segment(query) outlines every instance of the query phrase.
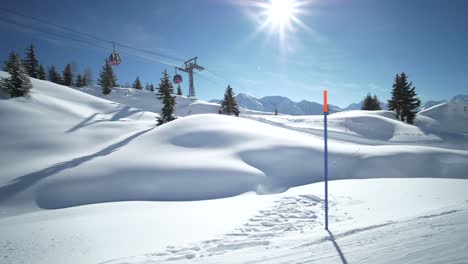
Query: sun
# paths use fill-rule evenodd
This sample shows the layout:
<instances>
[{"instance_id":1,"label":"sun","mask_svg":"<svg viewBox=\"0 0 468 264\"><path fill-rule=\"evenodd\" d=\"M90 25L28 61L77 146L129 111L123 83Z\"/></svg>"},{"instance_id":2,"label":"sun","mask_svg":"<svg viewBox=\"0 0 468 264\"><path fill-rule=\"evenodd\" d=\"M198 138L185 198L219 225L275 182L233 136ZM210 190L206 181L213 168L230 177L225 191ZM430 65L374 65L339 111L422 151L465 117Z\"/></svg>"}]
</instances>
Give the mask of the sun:
<instances>
[{"instance_id":1,"label":"sun","mask_svg":"<svg viewBox=\"0 0 468 264\"><path fill-rule=\"evenodd\" d=\"M291 21L294 17L297 12L295 9L293 1L289 0L272 0L266 7L267 18L272 25L276 27L283 27L291 23Z\"/></svg>"},{"instance_id":2,"label":"sun","mask_svg":"<svg viewBox=\"0 0 468 264\"><path fill-rule=\"evenodd\" d=\"M270 33L277 32L282 39L289 32L295 31L299 27L307 30L307 26L301 21L300 16L308 12L306 6L309 4L310 0L268 0L261 2L257 2L257 7L261 8L259 15L261 23L260 24L259 30L269 29Z\"/></svg>"}]
</instances>

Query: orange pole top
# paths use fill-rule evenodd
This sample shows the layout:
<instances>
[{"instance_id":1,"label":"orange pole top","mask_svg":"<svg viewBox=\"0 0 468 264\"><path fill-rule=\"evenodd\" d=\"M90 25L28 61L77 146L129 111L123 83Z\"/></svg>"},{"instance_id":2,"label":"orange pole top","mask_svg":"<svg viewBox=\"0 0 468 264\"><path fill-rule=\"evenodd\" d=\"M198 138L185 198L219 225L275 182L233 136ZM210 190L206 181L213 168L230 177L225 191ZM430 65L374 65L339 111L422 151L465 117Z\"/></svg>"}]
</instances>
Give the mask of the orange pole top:
<instances>
[{"instance_id":1,"label":"orange pole top","mask_svg":"<svg viewBox=\"0 0 468 264\"><path fill-rule=\"evenodd\" d=\"M324 103L323 108L324 106L324 112L328 112L328 95L327 90L324 90Z\"/></svg>"}]
</instances>

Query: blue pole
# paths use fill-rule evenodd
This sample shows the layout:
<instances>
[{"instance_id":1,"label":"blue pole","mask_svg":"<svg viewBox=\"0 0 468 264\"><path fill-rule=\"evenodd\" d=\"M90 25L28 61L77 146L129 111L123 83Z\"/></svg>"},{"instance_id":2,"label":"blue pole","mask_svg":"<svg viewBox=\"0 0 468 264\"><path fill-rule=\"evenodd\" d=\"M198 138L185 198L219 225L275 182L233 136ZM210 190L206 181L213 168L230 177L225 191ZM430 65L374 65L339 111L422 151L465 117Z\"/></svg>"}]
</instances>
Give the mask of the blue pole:
<instances>
[{"instance_id":1,"label":"blue pole","mask_svg":"<svg viewBox=\"0 0 468 264\"><path fill-rule=\"evenodd\" d=\"M324 112L324 174L325 180L324 178L325 186L325 230L328 230L328 147L327 140L328 142L327 124L327 116L328 112Z\"/></svg>"}]
</instances>

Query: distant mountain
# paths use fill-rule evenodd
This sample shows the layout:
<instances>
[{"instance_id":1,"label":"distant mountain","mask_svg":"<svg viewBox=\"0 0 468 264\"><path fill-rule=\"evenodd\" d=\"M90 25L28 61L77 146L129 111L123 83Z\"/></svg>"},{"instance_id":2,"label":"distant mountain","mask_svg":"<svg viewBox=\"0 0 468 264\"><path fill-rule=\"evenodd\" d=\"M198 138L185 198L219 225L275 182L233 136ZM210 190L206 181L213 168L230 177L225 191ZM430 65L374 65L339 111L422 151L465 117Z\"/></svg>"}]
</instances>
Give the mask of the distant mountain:
<instances>
[{"instance_id":1,"label":"distant mountain","mask_svg":"<svg viewBox=\"0 0 468 264\"><path fill-rule=\"evenodd\" d=\"M426 102L421 105L419 110L421 111L427 109L436 105L448 102L448 100L444 100L434 101L430 100Z\"/></svg>"},{"instance_id":2,"label":"distant mountain","mask_svg":"<svg viewBox=\"0 0 468 264\"><path fill-rule=\"evenodd\" d=\"M315 115L323 113L323 105L318 103L309 101L303 100L299 102L295 102L290 99L286 97L280 96L266 96L259 99L249 95L241 93L236 96L236 100L239 106L243 108L257 111L270 112L274 112L277 106L279 113L283 114L294 115ZM337 106L329 105L329 109L330 113L338 112L342 110ZM210 100L210 102L221 103L221 100L213 99L215 100Z\"/></svg>"},{"instance_id":3,"label":"distant mountain","mask_svg":"<svg viewBox=\"0 0 468 264\"><path fill-rule=\"evenodd\" d=\"M238 105L243 108L257 111L270 112L274 112L277 105L279 113L290 115L315 115L323 113L323 105L319 103L303 100L299 102L295 102L286 97L280 96L266 96L259 99L243 93L239 93L236 97ZM331 113L343 111L360 110L363 103L363 99L360 103L351 103L347 108L342 108L333 105L329 105L330 114ZM420 111L439 104L448 102L448 100L433 101L431 100L421 104ZM454 102L464 101L468 102L468 95L464 95L460 94L453 97L450 101L456 101ZM380 102L380 105L383 110L388 110L386 102ZM209 101L211 102L220 104L222 100L214 99Z\"/></svg>"},{"instance_id":4,"label":"distant mountain","mask_svg":"<svg viewBox=\"0 0 468 264\"><path fill-rule=\"evenodd\" d=\"M432 107L440 104L449 102L448 100L436 100L438 101L429 100L422 104L420 108L420 111L422 111ZM461 102L468 102L468 95L467 95L460 94L455 96L450 100L450 102Z\"/></svg>"},{"instance_id":5,"label":"distant mountain","mask_svg":"<svg viewBox=\"0 0 468 264\"><path fill-rule=\"evenodd\" d=\"M468 102L468 95L459 94L459 95L454 96L451 100L451 101L456 102L462 102L460 101Z\"/></svg>"}]
</instances>

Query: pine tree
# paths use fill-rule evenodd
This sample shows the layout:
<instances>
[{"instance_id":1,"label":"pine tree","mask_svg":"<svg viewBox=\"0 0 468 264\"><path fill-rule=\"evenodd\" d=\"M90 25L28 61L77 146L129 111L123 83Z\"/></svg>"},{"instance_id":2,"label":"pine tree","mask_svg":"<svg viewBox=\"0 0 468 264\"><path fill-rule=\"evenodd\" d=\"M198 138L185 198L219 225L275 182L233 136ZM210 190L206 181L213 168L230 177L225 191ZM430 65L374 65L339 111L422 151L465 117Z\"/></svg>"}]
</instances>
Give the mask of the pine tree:
<instances>
[{"instance_id":1,"label":"pine tree","mask_svg":"<svg viewBox=\"0 0 468 264\"><path fill-rule=\"evenodd\" d=\"M83 84L83 78L81 74L77 74L76 78L75 79L75 87L81 87L85 86Z\"/></svg>"},{"instance_id":2,"label":"pine tree","mask_svg":"<svg viewBox=\"0 0 468 264\"><path fill-rule=\"evenodd\" d=\"M72 85L73 87L73 74L71 64L67 64L65 68L64 69L62 76L63 76L63 85L71 87Z\"/></svg>"},{"instance_id":3,"label":"pine tree","mask_svg":"<svg viewBox=\"0 0 468 264\"><path fill-rule=\"evenodd\" d=\"M373 110L382 110L380 103L380 101L376 95L375 93L373 97L372 96L373 106Z\"/></svg>"},{"instance_id":4,"label":"pine tree","mask_svg":"<svg viewBox=\"0 0 468 264\"><path fill-rule=\"evenodd\" d=\"M149 87L149 89L152 93L153 92L155 91L154 84L151 83Z\"/></svg>"},{"instance_id":5,"label":"pine tree","mask_svg":"<svg viewBox=\"0 0 468 264\"><path fill-rule=\"evenodd\" d=\"M8 58L4 63L4 65L3 70L11 74L14 68L14 63L18 58L19 60L19 55L16 53L12 51L11 51Z\"/></svg>"},{"instance_id":6,"label":"pine tree","mask_svg":"<svg viewBox=\"0 0 468 264\"><path fill-rule=\"evenodd\" d=\"M410 84L406 87L403 99L403 103L402 114L405 118L407 123L409 124L413 124L417 112L416 110L420 105L420 101L416 96L415 87L412 87L412 82L410 82Z\"/></svg>"},{"instance_id":7,"label":"pine tree","mask_svg":"<svg viewBox=\"0 0 468 264\"><path fill-rule=\"evenodd\" d=\"M46 80L46 72L44 66L42 64L39 66L38 77L41 80Z\"/></svg>"},{"instance_id":8,"label":"pine tree","mask_svg":"<svg viewBox=\"0 0 468 264\"><path fill-rule=\"evenodd\" d=\"M372 107L372 98L369 92L364 99L362 105L361 110L373 110L371 109Z\"/></svg>"},{"instance_id":9,"label":"pine tree","mask_svg":"<svg viewBox=\"0 0 468 264\"><path fill-rule=\"evenodd\" d=\"M11 97L16 97L25 96L29 93L32 88L32 84L26 70L23 65L19 56L11 56L12 60L7 62L9 66L9 70L10 76L7 78L0 78L0 85L1 89L4 89L8 91Z\"/></svg>"},{"instance_id":10,"label":"pine tree","mask_svg":"<svg viewBox=\"0 0 468 264\"><path fill-rule=\"evenodd\" d=\"M415 111L420 105L420 100L416 96L415 87L413 87L412 82L408 83L408 79L406 74L403 71L401 74L397 74L393 85L392 96L391 100L388 101L388 106L389 110L396 112L396 117L402 121L406 121L407 123L412 124L417 111Z\"/></svg>"},{"instance_id":11,"label":"pine tree","mask_svg":"<svg viewBox=\"0 0 468 264\"><path fill-rule=\"evenodd\" d=\"M88 66L87 70L86 68L83 74L83 83L84 85L82 86L87 86L92 85L93 79L93 75L92 71Z\"/></svg>"},{"instance_id":12,"label":"pine tree","mask_svg":"<svg viewBox=\"0 0 468 264\"><path fill-rule=\"evenodd\" d=\"M157 90L157 99L162 100L163 106L161 112L160 117L157 118L158 126L176 119L174 112L175 107L176 103L175 98L172 94L173 94L173 87L171 82L170 77L165 69L163 73L163 78L160 79L161 81Z\"/></svg>"},{"instance_id":13,"label":"pine tree","mask_svg":"<svg viewBox=\"0 0 468 264\"><path fill-rule=\"evenodd\" d=\"M39 72L39 63L36 57L35 50L34 46L31 44L26 50L26 56L24 60L23 61L24 66L27 71L28 75L33 78L38 78Z\"/></svg>"},{"instance_id":14,"label":"pine tree","mask_svg":"<svg viewBox=\"0 0 468 264\"><path fill-rule=\"evenodd\" d=\"M380 103L376 95L372 96L368 93L363 101L363 103L361 109L362 110L372 110L370 111L377 110L381 110Z\"/></svg>"},{"instance_id":15,"label":"pine tree","mask_svg":"<svg viewBox=\"0 0 468 264\"><path fill-rule=\"evenodd\" d=\"M224 98L221 104L221 106L224 112L228 114L231 114L235 112L238 107L235 99L233 90L231 86L229 84L224 95Z\"/></svg>"},{"instance_id":16,"label":"pine tree","mask_svg":"<svg viewBox=\"0 0 468 264\"><path fill-rule=\"evenodd\" d=\"M177 95L182 96L182 90L180 84L178 84L177 91Z\"/></svg>"},{"instance_id":17,"label":"pine tree","mask_svg":"<svg viewBox=\"0 0 468 264\"><path fill-rule=\"evenodd\" d=\"M53 65L49 67L48 74L49 81L59 84L62 84L62 78L60 74L61 73L58 73L54 65Z\"/></svg>"},{"instance_id":18,"label":"pine tree","mask_svg":"<svg viewBox=\"0 0 468 264\"><path fill-rule=\"evenodd\" d=\"M143 85L141 84L141 80L140 82L138 75L136 79L134 82L132 87L135 89L141 90L143 89Z\"/></svg>"},{"instance_id":19,"label":"pine tree","mask_svg":"<svg viewBox=\"0 0 468 264\"><path fill-rule=\"evenodd\" d=\"M113 71L112 67L109 63L107 59L106 58L105 63L102 67L98 81L98 83L102 88L102 93L105 95L109 94L112 90L112 88L116 86L117 80L117 79Z\"/></svg>"},{"instance_id":20,"label":"pine tree","mask_svg":"<svg viewBox=\"0 0 468 264\"><path fill-rule=\"evenodd\" d=\"M275 106L275 113L273 114L278 115L278 108L276 103Z\"/></svg>"}]
</instances>

